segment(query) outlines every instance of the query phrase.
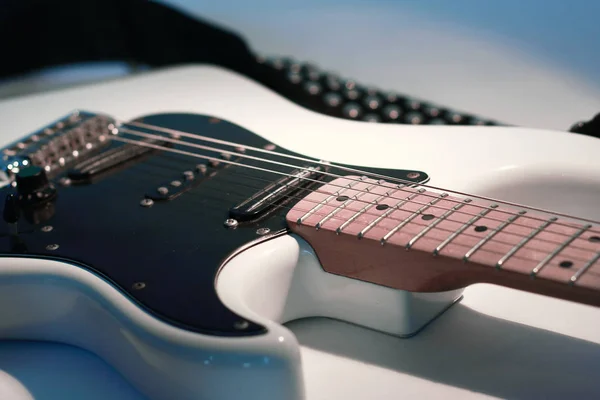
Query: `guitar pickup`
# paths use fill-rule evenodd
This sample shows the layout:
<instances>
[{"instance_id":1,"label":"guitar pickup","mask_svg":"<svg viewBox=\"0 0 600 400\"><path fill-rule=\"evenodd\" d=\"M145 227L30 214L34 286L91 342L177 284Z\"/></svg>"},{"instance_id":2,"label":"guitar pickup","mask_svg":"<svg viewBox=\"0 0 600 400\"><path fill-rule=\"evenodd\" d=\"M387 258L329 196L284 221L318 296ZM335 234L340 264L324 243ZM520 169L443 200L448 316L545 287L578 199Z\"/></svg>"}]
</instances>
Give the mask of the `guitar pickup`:
<instances>
[{"instance_id":1,"label":"guitar pickup","mask_svg":"<svg viewBox=\"0 0 600 400\"><path fill-rule=\"evenodd\" d=\"M194 187L206 178L212 177L217 171L209 171L204 163L196 166L195 170L188 170L183 172L181 177L174 179L169 182L166 182L152 190L148 191L144 196L155 201L168 201L175 198Z\"/></svg>"},{"instance_id":2,"label":"guitar pickup","mask_svg":"<svg viewBox=\"0 0 600 400\"><path fill-rule=\"evenodd\" d=\"M152 147L127 143L95 155L77 164L67 174L74 184L90 183L95 179L108 173L124 168L142 157L160 151ZM155 139L146 139L141 141L158 146L165 147L170 146L168 142Z\"/></svg>"},{"instance_id":3,"label":"guitar pickup","mask_svg":"<svg viewBox=\"0 0 600 400\"><path fill-rule=\"evenodd\" d=\"M270 211L294 198L294 194L315 184L315 182L321 179L323 175L321 167L307 167L293 172L270 184L252 196L241 203L230 209L229 213L231 218L244 222L255 220L266 214Z\"/></svg>"}]
</instances>

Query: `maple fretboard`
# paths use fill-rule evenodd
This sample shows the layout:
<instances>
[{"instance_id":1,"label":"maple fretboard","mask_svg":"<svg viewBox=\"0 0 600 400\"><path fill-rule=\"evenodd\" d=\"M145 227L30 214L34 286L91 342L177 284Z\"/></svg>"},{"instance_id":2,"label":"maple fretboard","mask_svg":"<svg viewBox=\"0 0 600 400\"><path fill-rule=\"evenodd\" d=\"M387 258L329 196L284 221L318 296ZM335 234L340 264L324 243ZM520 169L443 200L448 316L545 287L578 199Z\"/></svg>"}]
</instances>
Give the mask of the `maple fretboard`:
<instances>
[{"instance_id":1,"label":"maple fretboard","mask_svg":"<svg viewBox=\"0 0 600 400\"><path fill-rule=\"evenodd\" d=\"M446 193L356 176L347 176L334 180L306 196L289 211L287 218L290 229L305 238L315 249L325 269L330 272L399 289L423 292L450 290L481 282L498 284L600 306L600 227L586 222L563 218L523 208L471 198L464 198Z\"/></svg>"}]
</instances>

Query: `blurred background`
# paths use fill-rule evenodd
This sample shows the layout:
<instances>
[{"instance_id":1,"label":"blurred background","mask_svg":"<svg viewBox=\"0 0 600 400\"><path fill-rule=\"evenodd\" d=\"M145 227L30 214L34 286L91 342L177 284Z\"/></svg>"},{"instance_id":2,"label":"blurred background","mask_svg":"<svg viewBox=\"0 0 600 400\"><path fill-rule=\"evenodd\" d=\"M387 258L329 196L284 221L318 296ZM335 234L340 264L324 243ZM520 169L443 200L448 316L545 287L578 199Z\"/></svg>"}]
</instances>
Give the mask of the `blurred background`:
<instances>
[{"instance_id":1,"label":"blurred background","mask_svg":"<svg viewBox=\"0 0 600 400\"><path fill-rule=\"evenodd\" d=\"M600 12L600 2L593 0L514 0L491 1L471 0L369 0L318 0L288 1L266 0L256 1L234 0L218 1L164 0L160 2L215 23L241 35L256 53L270 55L290 55L301 61L310 61L323 68L364 83L405 93L511 124L566 130L575 121L592 118L600 109L600 54L597 50L600 32L597 16ZM99 63L48 69L40 73L0 81L0 99L85 82L113 78L135 72L130 65L119 63Z\"/></svg>"},{"instance_id":2,"label":"blurred background","mask_svg":"<svg viewBox=\"0 0 600 400\"><path fill-rule=\"evenodd\" d=\"M511 124L566 130L576 121L589 119L600 111L600 23L600 1L594 0L367 0L224 0L218 1L164 0L160 2L216 23L241 35L256 53L267 55L289 55L301 61L310 61L323 68L366 84L397 91ZM106 398L109 390L131 390L125 398L140 398L109 366L92 354L70 347L41 343L38 348L19 348L20 344L0 343L1 361L20 373L24 371L35 375L36 382L50 398L59 398L65 387L74 398ZM0 80L0 100L143 72L144 68L124 63L112 62L57 67ZM155 26L159 33L165 27ZM79 379L72 379L80 370Z\"/></svg>"}]
</instances>

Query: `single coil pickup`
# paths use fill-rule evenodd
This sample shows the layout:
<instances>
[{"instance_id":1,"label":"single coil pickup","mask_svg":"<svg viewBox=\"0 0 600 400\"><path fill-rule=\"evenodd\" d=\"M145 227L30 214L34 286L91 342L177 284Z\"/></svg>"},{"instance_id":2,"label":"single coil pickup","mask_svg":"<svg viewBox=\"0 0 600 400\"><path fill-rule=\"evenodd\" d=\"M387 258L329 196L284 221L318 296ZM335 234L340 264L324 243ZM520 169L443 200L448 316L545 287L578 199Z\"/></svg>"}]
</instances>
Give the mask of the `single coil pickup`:
<instances>
[{"instance_id":1,"label":"single coil pickup","mask_svg":"<svg viewBox=\"0 0 600 400\"><path fill-rule=\"evenodd\" d=\"M127 143L97 154L75 165L67 174L73 184L84 184L91 183L95 180L112 172L115 172L129 166L133 163L140 161L143 157L161 151L151 147ZM169 147L170 143L156 139L146 139L139 141L162 147Z\"/></svg>"},{"instance_id":2,"label":"single coil pickup","mask_svg":"<svg viewBox=\"0 0 600 400\"><path fill-rule=\"evenodd\" d=\"M205 180L211 178L217 174L219 170L226 169L232 165L221 162L215 158L204 163L198 164L194 169L190 169L182 172L180 177L168 182L164 182L156 187L146 192L145 197L157 201L170 201L201 183ZM221 159L226 160L231 160L230 154L221 154ZM239 158L235 158L233 162L239 162Z\"/></svg>"},{"instance_id":3,"label":"single coil pickup","mask_svg":"<svg viewBox=\"0 0 600 400\"><path fill-rule=\"evenodd\" d=\"M172 200L180 195L196 186L206 178L214 176L217 172L216 170L212 170L205 164L200 164L193 170L183 171L180 177L164 183L149 191L145 194L145 198L149 198L155 201L167 201Z\"/></svg>"},{"instance_id":4,"label":"single coil pickup","mask_svg":"<svg viewBox=\"0 0 600 400\"><path fill-rule=\"evenodd\" d=\"M295 171L270 184L252 196L241 203L230 209L229 213L231 218L235 219L241 222L253 221L261 217L277 207L288 201L294 194L315 184L315 181L320 180L323 176L321 167L307 167Z\"/></svg>"}]
</instances>

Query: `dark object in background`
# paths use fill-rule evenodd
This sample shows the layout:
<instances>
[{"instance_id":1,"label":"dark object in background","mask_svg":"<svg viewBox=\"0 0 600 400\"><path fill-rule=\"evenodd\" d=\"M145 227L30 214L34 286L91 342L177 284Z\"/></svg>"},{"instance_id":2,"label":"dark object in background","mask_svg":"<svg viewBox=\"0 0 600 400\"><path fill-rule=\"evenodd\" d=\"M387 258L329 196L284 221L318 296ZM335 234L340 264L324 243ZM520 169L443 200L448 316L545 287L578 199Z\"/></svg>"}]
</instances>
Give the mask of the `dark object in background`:
<instances>
[{"instance_id":1,"label":"dark object in background","mask_svg":"<svg viewBox=\"0 0 600 400\"><path fill-rule=\"evenodd\" d=\"M323 72L315 66L285 58L258 58L238 35L158 3L145 0L61 0L50 2L46 0L2 0L0 18L0 35L3 39L0 49L4 61L0 65L0 78L12 76L54 66L93 61L121 61L153 67L160 67L188 63L213 64L238 72L268 87L298 104L314 111L339 118L388 123L456 125L498 125L496 122L431 104L402 94L377 90ZM600 130L594 128L580 132L600 137Z\"/></svg>"},{"instance_id":2,"label":"dark object in background","mask_svg":"<svg viewBox=\"0 0 600 400\"><path fill-rule=\"evenodd\" d=\"M592 136L600 138L600 112L594 118L587 122L579 122L573 125L570 130L571 132L583 134Z\"/></svg>"}]
</instances>

